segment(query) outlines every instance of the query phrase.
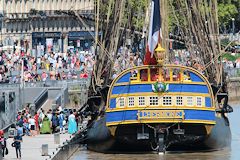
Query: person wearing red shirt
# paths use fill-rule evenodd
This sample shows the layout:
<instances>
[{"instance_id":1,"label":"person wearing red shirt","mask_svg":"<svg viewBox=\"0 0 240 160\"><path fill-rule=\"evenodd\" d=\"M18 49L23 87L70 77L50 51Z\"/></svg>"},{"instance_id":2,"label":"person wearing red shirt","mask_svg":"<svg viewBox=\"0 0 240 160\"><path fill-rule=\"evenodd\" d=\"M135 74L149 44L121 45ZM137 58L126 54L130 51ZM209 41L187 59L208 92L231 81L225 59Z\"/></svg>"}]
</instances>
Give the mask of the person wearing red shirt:
<instances>
[{"instance_id":1,"label":"person wearing red shirt","mask_svg":"<svg viewBox=\"0 0 240 160\"><path fill-rule=\"evenodd\" d=\"M37 135L39 132L39 128L40 130L39 125L39 115L36 111L34 117L36 129Z\"/></svg>"}]
</instances>

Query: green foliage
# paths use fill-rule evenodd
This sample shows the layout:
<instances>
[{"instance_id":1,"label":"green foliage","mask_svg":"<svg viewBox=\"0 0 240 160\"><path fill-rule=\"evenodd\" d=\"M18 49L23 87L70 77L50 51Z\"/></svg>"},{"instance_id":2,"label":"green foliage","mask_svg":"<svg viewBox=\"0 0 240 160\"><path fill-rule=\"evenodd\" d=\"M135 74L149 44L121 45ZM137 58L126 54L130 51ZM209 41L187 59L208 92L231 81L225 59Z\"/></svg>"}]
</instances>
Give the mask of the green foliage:
<instances>
[{"instance_id":1,"label":"green foliage","mask_svg":"<svg viewBox=\"0 0 240 160\"><path fill-rule=\"evenodd\" d=\"M221 45L223 46L227 46L230 42L231 41L227 38L223 38L225 39L221 39Z\"/></svg>"},{"instance_id":2,"label":"green foliage","mask_svg":"<svg viewBox=\"0 0 240 160\"><path fill-rule=\"evenodd\" d=\"M135 28L137 30L141 30L143 28L145 17L146 9L149 4L147 3L150 1L146 0L129 0L127 1L128 9L130 9L125 13L128 14L129 14L129 10L131 13L132 15L131 19L132 17L132 24ZM129 18L128 20L130 20Z\"/></svg>"},{"instance_id":3,"label":"green foliage","mask_svg":"<svg viewBox=\"0 0 240 160\"><path fill-rule=\"evenodd\" d=\"M239 30L240 18L239 14L240 8L240 0L217 0L218 4L218 10L219 26L221 26L225 28L226 29L230 27L231 29L232 25L232 18L236 19L235 20L236 30ZM169 24L168 22L169 30L171 33L175 27L179 25L184 28L185 26L184 21L185 20L183 19L187 17L183 17L179 16L179 13L182 12L186 12L185 8L187 7L185 6L181 6L181 8L175 8L177 5L175 0L168 0L169 13L168 16ZM202 10L199 11L202 12L203 12L205 8Z\"/></svg>"},{"instance_id":4,"label":"green foliage","mask_svg":"<svg viewBox=\"0 0 240 160\"><path fill-rule=\"evenodd\" d=\"M240 18L239 14L240 8L240 0L218 0L218 7L219 21L219 25L229 29L230 26L230 28L232 27L231 20L233 17L235 20L236 30L237 32L240 28L239 22L240 24Z\"/></svg>"},{"instance_id":5,"label":"green foliage","mask_svg":"<svg viewBox=\"0 0 240 160\"><path fill-rule=\"evenodd\" d=\"M220 43L223 50L224 49L228 46L228 48L234 47L235 46L239 44L237 42L233 42L228 39L229 38L223 38L225 39L221 39Z\"/></svg>"},{"instance_id":6,"label":"green foliage","mask_svg":"<svg viewBox=\"0 0 240 160\"><path fill-rule=\"evenodd\" d=\"M168 26L169 32L173 32L175 28L176 27L180 25L179 22L181 20L181 16L179 16L179 15L176 8L175 9L174 0L169 0L168 3L168 12L169 10L168 15Z\"/></svg>"},{"instance_id":7,"label":"green foliage","mask_svg":"<svg viewBox=\"0 0 240 160\"><path fill-rule=\"evenodd\" d=\"M145 18L146 9L149 4L150 0L127 0L126 2L126 6L123 19L123 25L128 23L132 27L133 25L136 30L141 30L143 27L144 23L146 16ZM236 19L235 20L235 24L239 24L240 20L238 15L240 10L240 0L217 0L218 2L218 10L219 26L222 26L226 27L231 26L232 18ZM176 4L176 0L168 0L168 21L169 31L171 32L178 26L184 27L186 22L184 21L184 17L179 16L179 12L186 12L184 5L182 8L178 9L175 8ZM110 3L115 3L115 0L102 0L102 3L100 3L100 11L106 18L108 11L108 7ZM115 5L112 5L110 13L111 16L113 16L113 6ZM203 11L205 10L204 8Z\"/></svg>"},{"instance_id":8,"label":"green foliage","mask_svg":"<svg viewBox=\"0 0 240 160\"><path fill-rule=\"evenodd\" d=\"M237 57L232 55L228 53L227 53L223 55L223 59L224 58L230 61L234 61L238 58Z\"/></svg>"},{"instance_id":9,"label":"green foliage","mask_svg":"<svg viewBox=\"0 0 240 160\"><path fill-rule=\"evenodd\" d=\"M225 26L228 25L231 21L231 19L236 17L238 13L237 7L233 4L229 4L219 3L218 6L218 14L219 22L220 24Z\"/></svg>"},{"instance_id":10,"label":"green foliage","mask_svg":"<svg viewBox=\"0 0 240 160\"><path fill-rule=\"evenodd\" d=\"M122 26L124 26L128 23L129 23L129 27L135 26L133 27L137 30L141 30L143 28L145 17L146 9L149 4L149 1L147 0L126 0L126 5L124 10L124 14L122 18ZM100 3L100 18L106 18L109 13L110 21L113 19L114 13L114 6L116 1L114 0L102 0Z\"/></svg>"}]
</instances>

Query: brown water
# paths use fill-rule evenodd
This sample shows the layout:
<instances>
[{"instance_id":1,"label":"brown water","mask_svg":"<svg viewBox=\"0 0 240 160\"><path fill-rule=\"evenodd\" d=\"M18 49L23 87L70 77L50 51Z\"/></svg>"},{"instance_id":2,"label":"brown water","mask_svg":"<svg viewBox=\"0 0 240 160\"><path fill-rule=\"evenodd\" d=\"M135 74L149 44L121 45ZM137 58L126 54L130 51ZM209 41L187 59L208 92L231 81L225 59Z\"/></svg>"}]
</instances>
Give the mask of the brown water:
<instances>
[{"instance_id":1,"label":"brown water","mask_svg":"<svg viewBox=\"0 0 240 160\"><path fill-rule=\"evenodd\" d=\"M207 152L179 152L171 153L173 152L168 152L164 155L159 155L154 153L144 154L106 154L98 153L90 151L83 147L78 150L70 159L71 160L240 160L240 104L238 105L234 104L236 105L232 105L234 108L234 112L230 114L229 113L229 118L231 126L232 136L232 142L231 147L232 148L219 151Z\"/></svg>"}]
</instances>

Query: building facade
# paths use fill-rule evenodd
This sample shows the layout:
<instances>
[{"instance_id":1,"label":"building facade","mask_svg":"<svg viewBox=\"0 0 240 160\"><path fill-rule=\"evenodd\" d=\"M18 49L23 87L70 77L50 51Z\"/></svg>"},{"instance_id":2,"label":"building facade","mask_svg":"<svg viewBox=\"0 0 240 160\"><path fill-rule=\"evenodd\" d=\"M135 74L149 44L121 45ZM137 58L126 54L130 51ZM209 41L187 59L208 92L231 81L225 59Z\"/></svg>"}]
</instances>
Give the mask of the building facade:
<instances>
[{"instance_id":1,"label":"building facade","mask_svg":"<svg viewBox=\"0 0 240 160\"><path fill-rule=\"evenodd\" d=\"M42 54L45 52L65 52L69 49L88 50L93 42L94 37L90 35L94 32L94 23L91 19L94 15L94 0L0 0L0 30L1 28L0 44L3 50L19 49L22 52L30 54ZM75 12L83 18L86 24L82 24L75 16Z\"/></svg>"}]
</instances>

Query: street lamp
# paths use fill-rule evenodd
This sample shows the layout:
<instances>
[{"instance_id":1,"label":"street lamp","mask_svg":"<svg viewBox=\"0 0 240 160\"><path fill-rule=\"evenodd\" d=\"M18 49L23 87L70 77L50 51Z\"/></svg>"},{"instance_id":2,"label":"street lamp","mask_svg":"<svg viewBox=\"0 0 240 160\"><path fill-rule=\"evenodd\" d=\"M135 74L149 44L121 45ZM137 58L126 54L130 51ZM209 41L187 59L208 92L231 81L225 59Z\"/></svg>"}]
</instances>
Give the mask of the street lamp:
<instances>
[{"instance_id":1,"label":"street lamp","mask_svg":"<svg viewBox=\"0 0 240 160\"><path fill-rule=\"evenodd\" d=\"M3 20L4 16L3 13L0 13L0 17L1 29L1 36L0 47L2 47L3 46L2 41L2 36L3 24Z\"/></svg>"},{"instance_id":2,"label":"street lamp","mask_svg":"<svg viewBox=\"0 0 240 160\"><path fill-rule=\"evenodd\" d=\"M232 32L234 36L235 30L235 25L234 21L235 23L235 18L230 19L232 20Z\"/></svg>"}]
</instances>

